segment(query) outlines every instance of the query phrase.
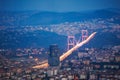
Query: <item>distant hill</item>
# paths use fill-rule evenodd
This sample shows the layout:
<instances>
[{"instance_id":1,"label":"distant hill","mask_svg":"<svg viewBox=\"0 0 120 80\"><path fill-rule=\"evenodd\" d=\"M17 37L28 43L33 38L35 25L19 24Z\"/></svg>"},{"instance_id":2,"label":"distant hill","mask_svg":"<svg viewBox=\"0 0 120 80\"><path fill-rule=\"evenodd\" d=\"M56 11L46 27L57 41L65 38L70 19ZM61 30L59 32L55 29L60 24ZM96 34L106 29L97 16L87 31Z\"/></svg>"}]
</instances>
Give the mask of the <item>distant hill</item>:
<instances>
[{"instance_id":1,"label":"distant hill","mask_svg":"<svg viewBox=\"0 0 120 80\"><path fill-rule=\"evenodd\" d=\"M39 31L27 32L23 32L13 31L15 32L11 31L0 31L1 36L0 37L0 48L12 48L10 49L19 48L36 48L43 47L47 47L52 44L58 44L60 48L61 46L61 48L65 47L66 43L66 38L65 36L61 36L54 33L43 31Z\"/></svg>"},{"instance_id":2,"label":"distant hill","mask_svg":"<svg viewBox=\"0 0 120 80\"><path fill-rule=\"evenodd\" d=\"M95 11L91 12L93 11L89 12L73 12L63 13L49 12L40 12L33 15L22 21L21 24L28 25L26 24L30 25L28 24L33 25L39 25L37 24L46 25L53 24L57 24L65 22L74 22L88 20L98 18L107 19L108 18L112 18L116 16L120 16L120 13L112 12L113 11L101 10L97 10L99 11Z\"/></svg>"},{"instance_id":3,"label":"distant hill","mask_svg":"<svg viewBox=\"0 0 120 80\"><path fill-rule=\"evenodd\" d=\"M109 10L98 10L94 11L82 12L68 12L64 13L56 12L47 12L31 11L26 11L10 12L8 11L0 12L0 16L2 16L0 18L1 22L0 20L0 25L8 26L11 25L15 26L18 25L16 26L25 25L44 25L57 24L65 22L73 22L86 20L98 18L107 19L107 18L120 17L120 12L114 9L115 10L111 9L107 9ZM120 21L119 19L118 21Z\"/></svg>"},{"instance_id":4,"label":"distant hill","mask_svg":"<svg viewBox=\"0 0 120 80\"><path fill-rule=\"evenodd\" d=\"M0 48L12 48L10 49L19 48L32 48L47 47L52 44L58 44L60 48L65 49L66 49L67 45L67 36L58 35L58 34L50 32L42 31L22 32L16 31L12 32L14 31L0 31L1 36L0 37ZM120 38L119 38L116 36L120 34L120 33L110 32L98 32L93 39L91 39L89 43L88 43L84 46L82 47L100 47L98 48L104 47L118 45L120 45Z\"/></svg>"},{"instance_id":5,"label":"distant hill","mask_svg":"<svg viewBox=\"0 0 120 80\"><path fill-rule=\"evenodd\" d=\"M102 18L103 20L109 18L118 18L116 19L115 19L114 23L119 23L120 25L120 15L119 11L110 9L106 10L102 10L86 12L69 12L65 13L49 12L30 11L10 12L8 11L2 12L0 12L0 28L1 26L6 27L12 26L13 30L6 29L8 30L1 29L0 32L0 48L28 48L32 47L34 48L43 47L47 47L51 44L57 44L62 48L66 48L67 41L67 37L62 35L59 35L55 33L51 32L37 30L35 31L19 31L19 29L21 26L22 25L44 25L57 24L65 22L74 22L86 20ZM112 32L102 32L102 30L100 30L96 35L89 43L84 46L89 47L102 47L109 46L120 45L120 38L117 37L120 33ZM14 27L16 27L17 25L18 31L13 28Z\"/></svg>"}]
</instances>

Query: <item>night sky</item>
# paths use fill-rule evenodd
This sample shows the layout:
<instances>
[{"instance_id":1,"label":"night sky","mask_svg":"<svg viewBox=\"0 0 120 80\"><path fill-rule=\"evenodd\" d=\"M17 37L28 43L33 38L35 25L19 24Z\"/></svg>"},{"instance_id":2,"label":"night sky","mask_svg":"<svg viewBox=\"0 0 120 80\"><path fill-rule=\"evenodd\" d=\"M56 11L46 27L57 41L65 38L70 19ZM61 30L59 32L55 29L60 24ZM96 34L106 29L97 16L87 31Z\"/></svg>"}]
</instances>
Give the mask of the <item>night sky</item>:
<instances>
[{"instance_id":1,"label":"night sky","mask_svg":"<svg viewBox=\"0 0 120 80\"><path fill-rule=\"evenodd\" d=\"M114 8L119 8L120 10L120 0L0 0L0 11L6 11L4 10L15 11L19 11L32 10L47 11L62 12L67 12L72 11L77 12L82 11L95 10L99 9Z\"/></svg>"}]
</instances>

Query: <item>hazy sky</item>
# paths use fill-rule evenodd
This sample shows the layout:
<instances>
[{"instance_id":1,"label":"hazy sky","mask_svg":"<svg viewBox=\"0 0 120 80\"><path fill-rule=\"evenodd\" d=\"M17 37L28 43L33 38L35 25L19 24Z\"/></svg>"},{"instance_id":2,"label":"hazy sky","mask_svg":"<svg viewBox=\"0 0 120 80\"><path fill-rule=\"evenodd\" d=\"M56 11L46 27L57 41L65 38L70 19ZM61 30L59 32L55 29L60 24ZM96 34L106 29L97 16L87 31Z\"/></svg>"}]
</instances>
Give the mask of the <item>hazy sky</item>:
<instances>
[{"instance_id":1,"label":"hazy sky","mask_svg":"<svg viewBox=\"0 0 120 80\"><path fill-rule=\"evenodd\" d=\"M48 11L52 11L61 12L76 11L81 11L94 10L98 9L113 8L119 8L120 10L120 0L0 0L0 10L10 10L14 11L18 10L16 11L23 10L33 10Z\"/></svg>"}]
</instances>

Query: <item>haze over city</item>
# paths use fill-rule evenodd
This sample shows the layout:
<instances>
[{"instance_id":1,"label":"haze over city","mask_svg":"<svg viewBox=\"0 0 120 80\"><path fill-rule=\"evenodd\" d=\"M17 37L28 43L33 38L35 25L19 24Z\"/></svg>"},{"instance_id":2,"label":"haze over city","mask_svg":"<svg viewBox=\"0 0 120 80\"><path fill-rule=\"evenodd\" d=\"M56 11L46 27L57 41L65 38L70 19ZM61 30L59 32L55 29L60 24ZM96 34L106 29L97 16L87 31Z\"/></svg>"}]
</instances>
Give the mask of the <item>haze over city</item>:
<instances>
[{"instance_id":1,"label":"haze over city","mask_svg":"<svg viewBox=\"0 0 120 80\"><path fill-rule=\"evenodd\" d=\"M120 4L119 6L120 1L118 0L34 0L36 1L30 0L0 0L0 10L5 11L3 10L14 11L19 11L32 10L45 11L60 12L78 12L83 11L94 10L103 9L112 8L116 8L120 9Z\"/></svg>"},{"instance_id":2,"label":"haze over city","mask_svg":"<svg viewBox=\"0 0 120 80\"><path fill-rule=\"evenodd\" d=\"M120 80L120 0L0 0L0 80Z\"/></svg>"}]
</instances>

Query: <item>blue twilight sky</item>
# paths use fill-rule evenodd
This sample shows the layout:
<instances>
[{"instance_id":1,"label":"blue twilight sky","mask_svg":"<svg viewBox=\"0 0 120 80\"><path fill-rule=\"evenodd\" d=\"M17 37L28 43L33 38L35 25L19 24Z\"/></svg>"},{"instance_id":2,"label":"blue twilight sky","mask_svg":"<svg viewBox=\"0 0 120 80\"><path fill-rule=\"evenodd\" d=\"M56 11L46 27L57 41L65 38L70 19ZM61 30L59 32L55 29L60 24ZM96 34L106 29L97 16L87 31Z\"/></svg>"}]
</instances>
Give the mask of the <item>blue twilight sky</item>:
<instances>
[{"instance_id":1,"label":"blue twilight sky","mask_svg":"<svg viewBox=\"0 0 120 80\"><path fill-rule=\"evenodd\" d=\"M5 10L15 11L32 10L48 11L62 12L77 11L77 12L80 11L94 10L98 9L113 8L119 8L120 10L120 0L0 0L0 11Z\"/></svg>"}]
</instances>

